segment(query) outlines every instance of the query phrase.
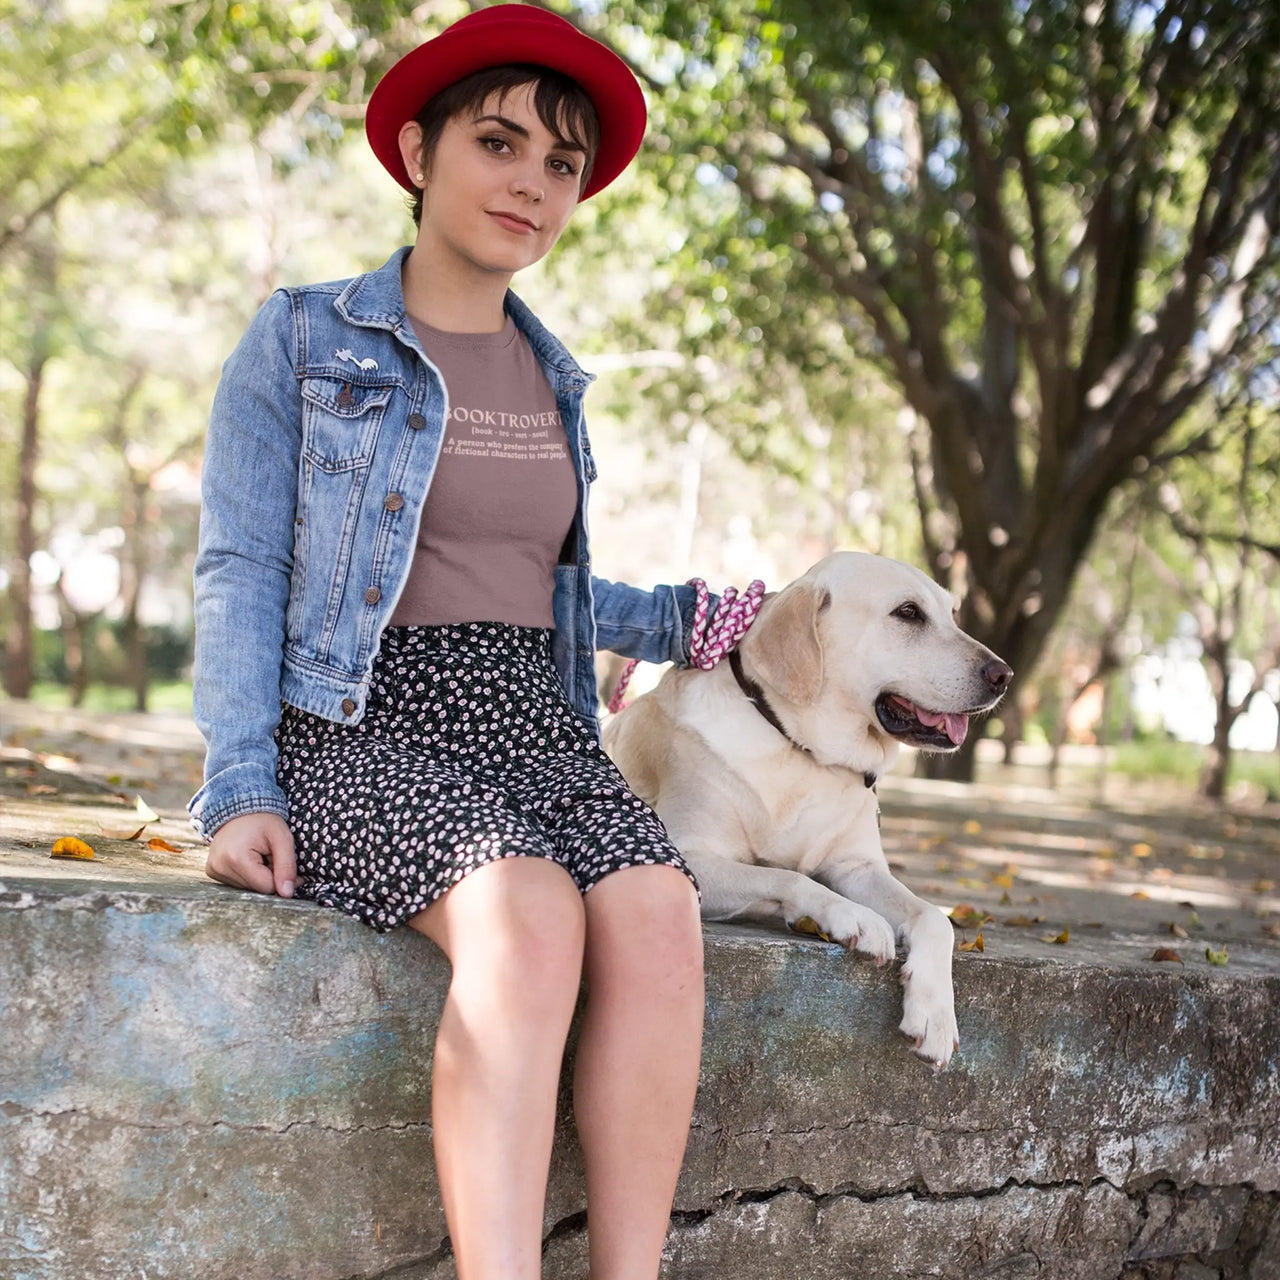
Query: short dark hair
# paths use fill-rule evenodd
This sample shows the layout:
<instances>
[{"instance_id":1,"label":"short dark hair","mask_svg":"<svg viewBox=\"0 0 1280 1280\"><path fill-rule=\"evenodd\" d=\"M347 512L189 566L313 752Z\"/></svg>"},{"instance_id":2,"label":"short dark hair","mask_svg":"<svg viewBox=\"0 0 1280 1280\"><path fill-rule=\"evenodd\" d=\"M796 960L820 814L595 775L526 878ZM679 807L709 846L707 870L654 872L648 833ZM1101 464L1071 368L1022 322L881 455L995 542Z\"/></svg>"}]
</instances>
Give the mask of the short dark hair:
<instances>
[{"instance_id":1,"label":"short dark hair","mask_svg":"<svg viewBox=\"0 0 1280 1280\"><path fill-rule=\"evenodd\" d=\"M446 124L459 115L476 115L495 92L501 101L514 89L530 84L535 84L534 106L540 121L554 135L583 149L584 160L579 179L579 190L588 182L600 138L599 120L592 100L579 83L563 73L536 64L508 64L475 72L449 86L428 100L415 118L422 131L421 167L429 174L436 147ZM423 202L422 189L416 189L412 195L410 209L415 225L420 224Z\"/></svg>"}]
</instances>

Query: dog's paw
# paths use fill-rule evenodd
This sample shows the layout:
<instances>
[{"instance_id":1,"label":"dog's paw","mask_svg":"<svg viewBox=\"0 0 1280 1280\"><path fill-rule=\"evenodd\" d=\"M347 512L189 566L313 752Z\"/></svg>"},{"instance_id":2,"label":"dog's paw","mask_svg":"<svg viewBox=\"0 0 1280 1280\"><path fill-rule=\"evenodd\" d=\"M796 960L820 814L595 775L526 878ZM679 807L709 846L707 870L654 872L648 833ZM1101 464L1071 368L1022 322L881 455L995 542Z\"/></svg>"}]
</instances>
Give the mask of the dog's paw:
<instances>
[{"instance_id":1,"label":"dog's paw","mask_svg":"<svg viewBox=\"0 0 1280 1280\"><path fill-rule=\"evenodd\" d=\"M884 918L875 912L851 902L841 902L822 912L815 921L823 934L851 950L856 950L874 959L880 966L894 958L896 947L894 930Z\"/></svg>"},{"instance_id":2,"label":"dog's paw","mask_svg":"<svg viewBox=\"0 0 1280 1280\"><path fill-rule=\"evenodd\" d=\"M904 971L904 1016L899 1030L914 1042L914 1052L939 1070L946 1067L959 1043L952 988L949 981L936 981L913 975L909 969Z\"/></svg>"}]
</instances>

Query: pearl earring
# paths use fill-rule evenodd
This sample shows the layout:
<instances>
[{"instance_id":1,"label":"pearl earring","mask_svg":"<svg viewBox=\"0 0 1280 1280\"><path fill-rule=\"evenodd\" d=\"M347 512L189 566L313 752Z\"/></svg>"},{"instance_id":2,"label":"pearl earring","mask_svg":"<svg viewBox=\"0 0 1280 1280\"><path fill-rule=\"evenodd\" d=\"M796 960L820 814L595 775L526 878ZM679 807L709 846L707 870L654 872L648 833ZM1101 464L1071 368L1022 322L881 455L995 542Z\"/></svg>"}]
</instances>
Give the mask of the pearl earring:
<instances>
[{"instance_id":1,"label":"pearl earring","mask_svg":"<svg viewBox=\"0 0 1280 1280\"><path fill-rule=\"evenodd\" d=\"M420 183L424 181L425 176L423 172L418 172L415 176L415 180Z\"/></svg>"}]
</instances>

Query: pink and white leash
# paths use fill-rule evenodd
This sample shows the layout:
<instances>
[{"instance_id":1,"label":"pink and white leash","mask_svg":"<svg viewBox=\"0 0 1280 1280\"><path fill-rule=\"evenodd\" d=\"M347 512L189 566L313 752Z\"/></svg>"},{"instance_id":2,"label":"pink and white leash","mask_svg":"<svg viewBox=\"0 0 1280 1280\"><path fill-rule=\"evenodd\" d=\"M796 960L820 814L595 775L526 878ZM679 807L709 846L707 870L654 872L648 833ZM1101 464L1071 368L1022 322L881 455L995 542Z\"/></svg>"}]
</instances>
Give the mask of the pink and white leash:
<instances>
[{"instance_id":1,"label":"pink and white leash","mask_svg":"<svg viewBox=\"0 0 1280 1280\"><path fill-rule=\"evenodd\" d=\"M737 646L754 621L763 600L766 585L760 580L753 580L740 596L735 586L726 587L715 610L708 619L709 593L705 580L694 578L686 584L695 588L696 597L690 644L690 664L708 671ZM622 707L624 694L639 660L633 658L625 666L607 706L610 713L616 714Z\"/></svg>"}]
</instances>

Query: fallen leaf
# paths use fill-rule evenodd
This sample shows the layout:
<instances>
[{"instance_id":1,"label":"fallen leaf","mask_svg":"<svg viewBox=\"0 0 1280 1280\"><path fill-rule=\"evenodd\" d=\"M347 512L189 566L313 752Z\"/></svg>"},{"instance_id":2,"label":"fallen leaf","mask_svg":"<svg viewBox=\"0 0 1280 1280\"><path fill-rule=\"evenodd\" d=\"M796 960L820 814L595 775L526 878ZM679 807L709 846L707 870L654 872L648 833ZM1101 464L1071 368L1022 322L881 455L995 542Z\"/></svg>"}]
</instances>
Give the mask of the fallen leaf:
<instances>
[{"instance_id":1,"label":"fallen leaf","mask_svg":"<svg viewBox=\"0 0 1280 1280\"><path fill-rule=\"evenodd\" d=\"M136 796L136 811L139 818L143 823L151 823L160 821L159 815L153 811L140 796Z\"/></svg>"},{"instance_id":2,"label":"fallen leaf","mask_svg":"<svg viewBox=\"0 0 1280 1280\"><path fill-rule=\"evenodd\" d=\"M54 843L50 856L57 858L80 859L89 860L95 857L94 849L85 842L73 837L64 837L59 839Z\"/></svg>"},{"instance_id":3,"label":"fallen leaf","mask_svg":"<svg viewBox=\"0 0 1280 1280\"><path fill-rule=\"evenodd\" d=\"M104 838L128 841L136 840L146 829L145 825L141 826L132 825L121 827L111 827L105 824L100 824L100 831Z\"/></svg>"},{"instance_id":4,"label":"fallen leaf","mask_svg":"<svg viewBox=\"0 0 1280 1280\"><path fill-rule=\"evenodd\" d=\"M1144 890L1137 890L1132 892L1130 896L1135 899L1139 899L1144 900L1150 897L1149 893Z\"/></svg>"},{"instance_id":5,"label":"fallen leaf","mask_svg":"<svg viewBox=\"0 0 1280 1280\"><path fill-rule=\"evenodd\" d=\"M1007 891L1003 893L998 901L999 905L1011 905L1013 900L1011 896Z\"/></svg>"},{"instance_id":6,"label":"fallen leaf","mask_svg":"<svg viewBox=\"0 0 1280 1280\"><path fill-rule=\"evenodd\" d=\"M1109 845L1101 845L1096 852L1097 856L1109 859L1115 857L1115 850L1113 846Z\"/></svg>"},{"instance_id":7,"label":"fallen leaf","mask_svg":"<svg viewBox=\"0 0 1280 1280\"><path fill-rule=\"evenodd\" d=\"M984 952L984 941L983 934L980 929L975 939L971 941L961 941L958 949L962 952L971 952L973 951Z\"/></svg>"},{"instance_id":8,"label":"fallen leaf","mask_svg":"<svg viewBox=\"0 0 1280 1280\"><path fill-rule=\"evenodd\" d=\"M35 784L29 783L26 788L27 794L32 795L42 795L57 794L57 787L47 784Z\"/></svg>"},{"instance_id":9,"label":"fallen leaf","mask_svg":"<svg viewBox=\"0 0 1280 1280\"><path fill-rule=\"evenodd\" d=\"M968 890L981 890L987 887L982 880L972 877L962 877L957 880L958 887Z\"/></svg>"},{"instance_id":10,"label":"fallen leaf","mask_svg":"<svg viewBox=\"0 0 1280 1280\"><path fill-rule=\"evenodd\" d=\"M1013 888L1015 883L1013 875L1008 873L1002 873L993 876L991 880L992 885L1008 890Z\"/></svg>"},{"instance_id":11,"label":"fallen leaf","mask_svg":"<svg viewBox=\"0 0 1280 1280\"><path fill-rule=\"evenodd\" d=\"M1220 951L1215 951L1211 947L1207 947L1205 953L1206 959L1211 965L1220 966L1226 966L1228 963L1228 949L1225 943Z\"/></svg>"},{"instance_id":12,"label":"fallen leaf","mask_svg":"<svg viewBox=\"0 0 1280 1280\"><path fill-rule=\"evenodd\" d=\"M1015 927L1030 927L1044 922L1046 917L1040 916L1033 916L1019 915L1008 918L1003 922L1006 926Z\"/></svg>"},{"instance_id":13,"label":"fallen leaf","mask_svg":"<svg viewBox=\"0 0 1280 1280\"><path fill-rule=\"evenodd\" d=\"M1254 885L1254 891L1258 893L1268 893L1275 889L1275 882L1269 879L1259 878Z\"/></svg>"},{"instance_id":14,"label":"fallen leaf","mask_svg":"<svg viewBox=\"0 0 1280 1280\"><path fill-rule=\"evenodd\" d=\"M970 835L979 834L982 830L981 823L973 819L966 821L963 827L964 833Z\"/></svg>"},{"instance_id":15,"label":"fallen leaf","mask_svg":"<svg viewBox=\"0 0 1280 1280\"><path fill-rule=\"evenodd\" d=\"M38 754L41 761L47 768L57 771L66 771L75 767L78 762L79 757L73 754L69 755L59 754Z\"/></svg>"},{"instance_id":16,"label":"fallen leaf","mask_svg":"<svg viewBox=\"0 0 1280 1280\"><path fill-rule=\"evenodd\" d=\"M1267 936L1274 938L1280 939L1280 922L1270 922L1262 925L1262 932Z\"/></svg>"},{"instance_id":17,"label":"fallen leaf","mask_svg":"<svg viewBox=\"0 0 1280 1280\"><path fill-rule=\"evenodd\" d=\"M1186 929L1176 922L1166 922L1166 927L1169 933L1178 938L1183 939L1187 939L1190 935Z\"/></svg>"},{"instance_id":18,"label":"fallen leaf","mask_svg":"<svg viewBox=\"0 0 1280 1280\"><path fill-rule=\"evenodd\" d=\"M1050 935L1041 935L1041 941L1054 944L1064 945L1069 942L1069 927L1064 927L1063 931L1056 936Z\"/></svg>"},{"instance_id":19,"label":"fallen leaf","mask_svg":"<svg viewBox=\"0 0 1280 1280\"><path fill-rule=\"evenodd\" d=\"M1140 842L1133 845L1131 851L1134 856L1140 858L1145 858L1150 856L1152 852L1151 846L1146 843Z\"/></svg>"},{"instance_id":20,"label":"fallen leaf","mask_svg":"<svg viewBox=\"0 0 1280 1280\"><path fill-rule=\"evenodd\" d=\"M967 903L962 903L954 907L950 913L950 917L954 925L961 928L980 928L984 924L994 919L991 915Z\"/></svg>"},{"instance_id":21,"label":"fallen leaf","mask_svg":"<svg viewBox=\"0 0 1280 1280\"><path fill-rule=\"evenodd\" d=\"M1156 949L1151 957L1151 961L1162 962L1175 962L1180 964L1184 963L1178 951L1167 947L1162 947Z\"/></svg>"},{"instance_id":22,"label":"fallen leaf","mask_svg":"<svg viewBox=\"0 0 1280 1280\"><path fill-rule=\"evenodd\" d=\"M1186 920L1186 928L1194 930L1202 930L1204 927L1196 911L1192 910Z\"/></svg>"},{"instance_id":23,"label":"fallen leaf","mask_svg":"<svg viewBox=\"0 0 1280 1280\"><path fill-rule=\"evenodd\" d=\"M831 937L821 929L819 925L813 918L806 915L798 918L791 926L794 931L817 937L826 942L832 942Z\"/></svg>"},{"instance_id":24,"label":"fallen leaf","mask_svg":"<svg viewBox=\"0 0 1280 1280\"><path fill-rule=\"evenodd\" d=\"M156 851L182 852L181 847L175 845L160 837L153 837L147 841L147 848Z\"/></svg>"}]
</instances>

